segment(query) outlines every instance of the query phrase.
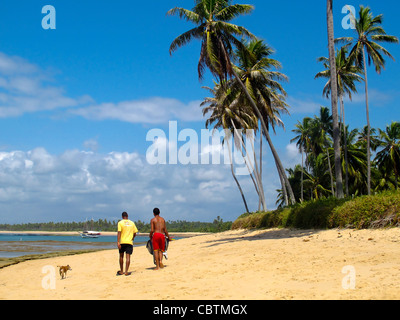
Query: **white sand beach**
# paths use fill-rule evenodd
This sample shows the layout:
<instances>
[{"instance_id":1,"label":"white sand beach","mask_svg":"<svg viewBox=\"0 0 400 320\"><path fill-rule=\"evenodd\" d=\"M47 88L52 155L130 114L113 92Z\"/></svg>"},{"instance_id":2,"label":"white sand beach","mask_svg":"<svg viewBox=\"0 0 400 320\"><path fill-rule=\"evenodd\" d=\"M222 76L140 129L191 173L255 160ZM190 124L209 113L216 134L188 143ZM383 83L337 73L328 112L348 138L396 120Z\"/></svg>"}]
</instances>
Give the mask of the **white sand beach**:
<instances>
[{"instance_id":1,"label":"white sand beach","mask_svg":"<svg viewBox=\"0 0 400 320\"><path fill-rule=\"evenodd\" d=\"M224 300L271 299L398 299L400 295L400 257L399 252L400 228L384 230L331 230L327 231L278 229L258 231L232 231L183 239L171 243L164 269L155 272L152 258L144 247L135 248L130 269L132 276L115 276L118 269L118 250L111 250L79 255L28 261L0 270L0 299L125 299L142 300L165 299L169 300L180 299L186 300L199 299ZM72 268L65 279L60 281L57 266L69 264ZM46 290L47 279L51 274L50 270L56 270L55 288ZM351 284L355 285L353 290Z\"/></svg>"}]
</instances>

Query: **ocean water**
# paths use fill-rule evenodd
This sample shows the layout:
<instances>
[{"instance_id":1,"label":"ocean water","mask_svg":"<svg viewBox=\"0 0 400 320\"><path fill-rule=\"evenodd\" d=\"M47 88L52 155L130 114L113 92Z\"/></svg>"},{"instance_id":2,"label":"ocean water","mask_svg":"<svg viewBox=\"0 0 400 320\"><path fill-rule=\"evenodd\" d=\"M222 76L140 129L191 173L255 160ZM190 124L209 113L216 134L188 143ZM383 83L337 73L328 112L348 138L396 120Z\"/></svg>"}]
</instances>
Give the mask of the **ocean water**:
<instances>
[{"instance_id":1,"label":"ocean water","mask_svg":"<svg viewBox=\"0 0 400 320\"><path fill-rule=\"evenodd\" d=\"M26 255L37 254L42 254L63 251L77 250L106 249L117 249L117 236L101 236L97 238L82 238L80 235L72 236L29 234L22 234L14 233L12 234L0 234L0 258L12 258ZM139 236L135 237L134 246L145 245L149 239L148 236Z\"/></svg>"}]
</instances>

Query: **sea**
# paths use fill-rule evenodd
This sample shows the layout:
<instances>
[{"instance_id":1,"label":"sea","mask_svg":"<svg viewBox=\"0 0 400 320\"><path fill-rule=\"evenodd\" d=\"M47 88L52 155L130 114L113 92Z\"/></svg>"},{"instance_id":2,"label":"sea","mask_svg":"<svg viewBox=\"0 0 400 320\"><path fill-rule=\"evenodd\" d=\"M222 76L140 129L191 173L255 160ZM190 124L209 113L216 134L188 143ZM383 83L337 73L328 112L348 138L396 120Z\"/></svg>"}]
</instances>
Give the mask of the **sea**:
<instances>
[{"instance_id":1,"label":"sea","mask_svg":"<svg viewBox=\"0 0 400 320\"><path fill-rule=\"evenodd\" d=\"M64 251L87 250L98 250L117 249L117 237L115 236L102 235L97 238L83 238L79 235L54 235L32 234L13 233L11 234L0 234L0 258L13 258L27 255L42 254ZM134 246L141 246L146 244L148 240L148 235L144 236L137 235L134 241Z\"/></svg>"}]
</instances>

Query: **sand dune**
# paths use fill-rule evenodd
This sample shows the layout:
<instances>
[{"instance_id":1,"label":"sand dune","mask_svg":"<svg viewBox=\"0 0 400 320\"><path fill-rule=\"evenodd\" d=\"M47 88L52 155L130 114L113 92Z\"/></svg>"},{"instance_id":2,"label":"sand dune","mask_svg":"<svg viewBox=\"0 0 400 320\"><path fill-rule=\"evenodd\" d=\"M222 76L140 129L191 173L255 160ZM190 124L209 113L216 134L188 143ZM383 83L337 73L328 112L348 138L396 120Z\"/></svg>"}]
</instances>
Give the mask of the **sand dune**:
<instances>
[{"instance_id":1,"label":"sand dune","mask_svg":"<svg viewBox=\"0 0 400 320\"><path fill-rule=\"evenodd\" d=\"M128 277L115 275L118 268L118 250L111 250L74 256L53 258L26 262L0 270L0 299L141 299L145 300L162 299L180 299L187 300L198 299L219 300L266 299L398 299L400 295L400 257L399 252L400 228L387 230L365 230L293 231L289 230L241 231L234 231L179 240L170 244L169 257L163 270L154 272L152 258L144 247L135 248L131 265L132 275ZM56 273L55 288L46 290L51 283L51 270L57 266L70 264L72 269L64 280L60 280L57 268Z\"/></svg>"}]
</instances>

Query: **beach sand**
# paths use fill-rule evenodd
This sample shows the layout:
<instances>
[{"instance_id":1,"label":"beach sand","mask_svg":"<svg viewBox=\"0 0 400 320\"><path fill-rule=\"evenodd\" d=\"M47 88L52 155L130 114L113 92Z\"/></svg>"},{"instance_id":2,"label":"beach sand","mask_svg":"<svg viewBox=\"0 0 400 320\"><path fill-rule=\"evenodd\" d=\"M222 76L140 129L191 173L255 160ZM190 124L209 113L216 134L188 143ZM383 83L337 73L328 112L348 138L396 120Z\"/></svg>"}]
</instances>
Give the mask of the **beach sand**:
<instances>
[{"instance_id":1,"label":"beach sand","mask_svg":"<svg viewBox=\"0 0 400 320\"><path fill-rule=\"evenodd\" d=\"M0 299L117 299L150 300L160 299L175 300L230 300L263 299L400 299L400 228L384 230L331 230L327 231L278 229L258 231L235 231L199 236L180 240L171 243L164 269L155 272L152 258L143 246L134 249L130 271L134 272L130 276L115 276L118 268L118 250L111 250L85 254L23 262L0 270ZM46 290L42 284L51 282L42 281L50 277L52 267L56 268L55 288ZM72 268L65 280L60 280L56 266L69 264ZM346 281L353 276L355 289L348 288L352 281Z\"/></svg>"}]
</instances>

